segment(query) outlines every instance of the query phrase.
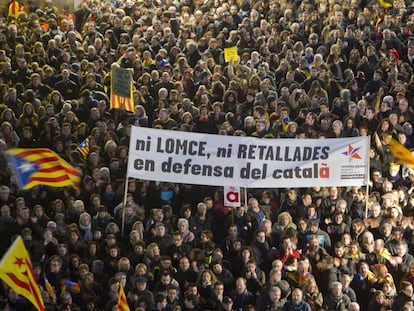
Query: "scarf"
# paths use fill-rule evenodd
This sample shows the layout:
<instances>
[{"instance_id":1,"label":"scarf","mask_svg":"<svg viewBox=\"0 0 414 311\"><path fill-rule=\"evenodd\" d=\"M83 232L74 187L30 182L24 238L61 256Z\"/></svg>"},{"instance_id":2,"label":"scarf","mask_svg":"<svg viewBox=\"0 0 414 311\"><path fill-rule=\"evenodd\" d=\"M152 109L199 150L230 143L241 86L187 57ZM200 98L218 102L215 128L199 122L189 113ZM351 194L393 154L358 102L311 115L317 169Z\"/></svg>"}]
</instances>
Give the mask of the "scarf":
<instances>
[{"instance_id":1,"label":"scarf","mask_svg":"<svg viewBox=\"0 0 414 311\"><path fill-rule=\"evenodd\" d=\"M88 226L80 225L78 226L84 231L84 235L83 237L86 242L88 242L92 240L93 238L92 227L90 223Z\"/></svg>"}]
</instances>

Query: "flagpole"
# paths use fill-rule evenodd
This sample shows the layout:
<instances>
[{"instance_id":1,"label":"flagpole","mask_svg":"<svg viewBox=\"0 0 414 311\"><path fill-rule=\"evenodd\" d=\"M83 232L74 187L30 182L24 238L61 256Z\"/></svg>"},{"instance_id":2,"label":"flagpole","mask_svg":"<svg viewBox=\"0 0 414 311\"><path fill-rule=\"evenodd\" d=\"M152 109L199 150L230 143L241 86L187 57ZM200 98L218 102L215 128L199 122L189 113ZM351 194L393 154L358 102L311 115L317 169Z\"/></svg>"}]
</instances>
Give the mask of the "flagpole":
<instances>
[{"instance_id":1,"label":"flagpole","mask_svg":"<svg viewBox=\"0 0 414 311\"><path fill-rule=\"evenodd\" d=\"M368 153L366 171L366 190L365 209L365 219L368 218L368 206L369 190L370 172L370 155L369 157L371 142L371 137L372 136L368 135Z\"/></svg>"},{"instance_id":2,"label":"flagpole","mask_svg":"<svg viewBox=\"0 0 414 311\"><path fill-rule=\"evenodd\" d=\"M128 175L126 178L124 192L123 205L122 218L122 222L121 233L122 237L124 236L125 222L125 210L127 198L128 188L128 184L129 180Z\"/></svg>"},{"instance_id":3,"label":"flagpole","mask_svg":"<svg viewBox=\"0 0 414 311\"><path fill-rule=\"evenodd\" d=\"M246 213L248 208L247 193L247 189L245 186L244 191L244 197L246 209Z\"/></svg>"}]
</instances>

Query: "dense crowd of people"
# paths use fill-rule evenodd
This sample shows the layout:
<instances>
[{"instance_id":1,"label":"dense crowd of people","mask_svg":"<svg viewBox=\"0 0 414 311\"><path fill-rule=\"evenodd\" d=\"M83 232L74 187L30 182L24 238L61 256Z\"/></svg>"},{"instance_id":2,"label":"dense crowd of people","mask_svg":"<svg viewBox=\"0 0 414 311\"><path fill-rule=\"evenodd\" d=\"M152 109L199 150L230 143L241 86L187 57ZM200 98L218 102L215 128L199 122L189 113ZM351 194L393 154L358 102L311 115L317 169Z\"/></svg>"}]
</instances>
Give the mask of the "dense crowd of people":
<instances>
[{"instance_id":1,"label":"dense crowd of people","mask_svg":"<svg viewBox=\"0 0 414 311\"><path fill-rule=\"evenodd\" d=\"M414 91L414 11L409 1L323 0L312 1L236 0L177 1L173 0L113 1L85 0L72 12L66 7L59 10L51 0L28 0L23 11L16 15L1 18L0 41L0 254L4 254L16 236L21 235L30 254L47 310L117 310L119 290L123 285L130 310L336 310L391 311L413 310L414 260L414 169L394 163L389 144L393 138L409 149L414 147L412 95ZM226 135L293 139L373 136L370 152L370 183L368 187L328 188L245 189L247 201L235 209L224 206L222 188L129 179L125 201L124 193L131 126ZM48 147L82 171L81 189L37 186L27 191L20 190L3 151L16 148ZM115 62L133 72L134 113L110 108L111 65ZM31 304L2 283L0 290L0 310L31 310ZM238 59L226 63L223 49L237 46ZM90 149L77 149L86 138Z\"/></svg>"}]
</instances>

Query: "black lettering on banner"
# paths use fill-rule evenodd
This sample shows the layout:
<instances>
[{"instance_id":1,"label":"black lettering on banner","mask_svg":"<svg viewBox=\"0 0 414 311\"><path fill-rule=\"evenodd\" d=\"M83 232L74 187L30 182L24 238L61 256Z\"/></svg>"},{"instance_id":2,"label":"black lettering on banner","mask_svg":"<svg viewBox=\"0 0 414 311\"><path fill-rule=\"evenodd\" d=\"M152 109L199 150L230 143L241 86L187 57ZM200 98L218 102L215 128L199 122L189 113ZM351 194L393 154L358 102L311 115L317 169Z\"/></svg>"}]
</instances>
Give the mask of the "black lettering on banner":
<instances>
[{"instance_id":1,"label":"black lettering on banner","mask_svg":"<svg viewBox=\"0 0 414 311\"><path fill-rule=\"evenodd\" d=\"M255 158L256 145L250 145L249 148L248 155L248 159L252 160L256 159Z\"/></svg>"},{"instance_id":2,"label":"black lettering on banner","mask_svg":"<svg viewBox=\"0 0 414 311\"><path fill-rule=\"evenodd\" d=\"M293 157L293 161L299 161L303 160L301 158L301 148L295 148L294 154Z\"/></svg>"},{"instance_id":3,"label":"black lettering on banner","mask_svg":"<svg viewBox=\"0 0 414 311\"><path fill-rule=\"evenodd\" d=\"M321 147L317 146L315 147L314 148L314 153L312 159L313 160L318 160L319 158L319 154Z\"/></svg>"},{"instance_id":4,"label":"black lettering on banner","mask_svg":"<svg viewBox=\"0 0 414 311\"><path fill-rule=\"evenodd\" d=\"M310 147L304 147L303 152L302 160L305 161L307 161L311 159L312 155L312 148Z\"/></svg>"},{"instance_id":5,"label":"black lettering on banner","mask_svg":"<svg viewBox=\"0 0 414 311\"><path fill-rule=\"evenodd\" d=\"M251 162L247 162L246 166L240 169L240 177L243 179L251 179L249 178L256 179L266 179L267 171L267 164L263 164L262 167L263 168L252 168L252 166Z\"/></svg>"},{"instance_id":6,"label":"black lettering on banner","mask_svg":"<svg viewBox=\"0 0 414 311\"><path fill-rule=\"evenodd\" d=\"M147 140L136 140L136 150L139 151L150 151L151 143L151 137L149 136L147 136Z\"/></svg>"},{"instance_id":7,"label":"black lettering on banner","mask_svg":"<svg viewBox=\"0 0 414 311\"><path fill-rule=\"evenodd\" d=\"M216 156L219 158L229 158L231 157L232 149L232 144L228 144L228 147L226 148L219 147L217 150Z\"/></svg>"},{"instance_id":8,"label":"black lettering on banner","mask_svg":"<svg viewBox=\"0 0 414 311\"><path fill-rule=\"evenodd\" d=\"M152 173L155 169L155 161L146 159L147 160L139 159L135 159L134 164L134 168L137 170L152 171Z\"/></svg>"},{"instance_id":9,"label":"black lettering on banner","mask_svg":"<svg viewBox=\"0 0 414 311\"><path fill-rule=\"evenodd\" d=\"M244 144L240 144L238 150L238 152L237 157L241 159L246 159L247 155L247 148L248 146Z\"/></svg>"},{"instance_id":10,"label":"black lettering on banner","mask_svg":"<svg viewBox=\"0 0 414 311\"><path fill-rule=\"evenodd\" d=\"M321 154L320 159L324 159L323 160L328 158L329 157L329 153L330 147L328 146L326 146L322 148L322 156Z\"/></svg>"},{"instance_id":11,"label":"black lettering on banner","mask_svg":"<svg viewBox=\"0 0 414 311\"><path fill-rule=\"evenodd\" d=\"M173 157L168 157L168 160L161 162L161 168L162 172L167 173L172 173L188 175L193 175L198 176L198 175L210 177L212 176L219 177L234 178L234 168L230 166L221 166L205 165L193 164L191 158L186 159L183 163L179 162L173 162Z\"/></svg>"},{"instance_id":12,"label":"black lettering on banner","mask_svg":"<svg viewBox=\"0 0 414 311\"><path fill-rule=\"evenodd\" d=\"M203 141L199 142L194 140L185 140L169 138L163 140L160 136L157 140L157 146L156 150L158 153L162 153L182 155L202 156L206 156L205 150L206 148L207 142Z\"/></svg>"}]
</instances>

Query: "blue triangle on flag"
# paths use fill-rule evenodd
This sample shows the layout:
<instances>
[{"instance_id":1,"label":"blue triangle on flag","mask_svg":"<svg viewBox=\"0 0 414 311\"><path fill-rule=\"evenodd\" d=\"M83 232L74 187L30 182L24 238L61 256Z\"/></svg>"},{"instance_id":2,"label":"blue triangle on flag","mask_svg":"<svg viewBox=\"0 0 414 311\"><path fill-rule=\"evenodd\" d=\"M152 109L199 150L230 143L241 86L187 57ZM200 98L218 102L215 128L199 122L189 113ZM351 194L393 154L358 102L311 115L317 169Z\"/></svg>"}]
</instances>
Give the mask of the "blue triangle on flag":
<instances>
[{"instance_id":1,"label":"blue triangle on flag","mask_svg":"<svg viewBox=\"0 0 414 311\"><path fill-rule=\"evenodd\" d=\"M16 177L18 178L18 182L22 185L23 185L27 184L30 177L36 172L40 169L40 165L36 164L35 162L29 161L28 161L17 156L13 156L15 164L16 170Z\"/></svg>"}]
</instances>

